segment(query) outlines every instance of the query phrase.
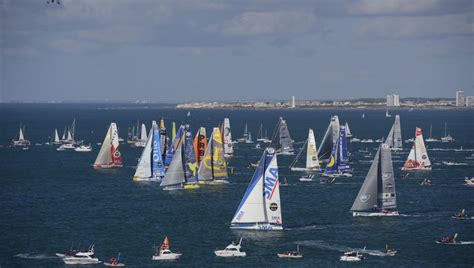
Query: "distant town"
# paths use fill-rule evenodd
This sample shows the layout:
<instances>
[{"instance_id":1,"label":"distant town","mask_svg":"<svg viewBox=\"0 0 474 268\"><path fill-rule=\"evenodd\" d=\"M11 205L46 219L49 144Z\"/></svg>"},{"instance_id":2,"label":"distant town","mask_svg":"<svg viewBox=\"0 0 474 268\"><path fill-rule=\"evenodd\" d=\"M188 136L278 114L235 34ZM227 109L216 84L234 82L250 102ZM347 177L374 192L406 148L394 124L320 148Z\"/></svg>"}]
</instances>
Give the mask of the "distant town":
<instances>
[{"instance_id":1,"label":"distant town","mask_svg":"<svg viewBox=\"0 0 474 268\"><path fill-rule=\"evenodd\" d=\"M175 108L182 109L264 109L319 108L352 108L356 109L371 108L421 108L474 108L474 96L465 96L463 91L456 91L456 99L444 98L405 98L401 99L399 95L395 94L387 95L386 99L376 98L367 98L352 100L296 100L295 95L289 101L249 101L227 102L191 102L179 104Z\"/></svg>"}]
</instances>

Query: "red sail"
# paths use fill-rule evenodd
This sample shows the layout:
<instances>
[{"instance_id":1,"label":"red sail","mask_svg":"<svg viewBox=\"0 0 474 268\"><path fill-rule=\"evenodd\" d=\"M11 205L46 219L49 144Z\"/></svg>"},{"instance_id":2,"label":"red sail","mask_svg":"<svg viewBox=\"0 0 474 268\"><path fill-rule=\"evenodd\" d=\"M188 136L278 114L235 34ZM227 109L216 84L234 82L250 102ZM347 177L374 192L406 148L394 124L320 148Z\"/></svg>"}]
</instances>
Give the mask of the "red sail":
<instances>
[{"instance_id":1,"label":"red sail","mask_svg":"<svg viewBox=\"0 0 474 268\"><path fill-rule=\"evenodd\" d=\"M119 147L120 147L119 145L115 148L113 144L111 148L112 158L112 162L115 163L122 163L122 158Z\"/></svg>"}]
</instances>

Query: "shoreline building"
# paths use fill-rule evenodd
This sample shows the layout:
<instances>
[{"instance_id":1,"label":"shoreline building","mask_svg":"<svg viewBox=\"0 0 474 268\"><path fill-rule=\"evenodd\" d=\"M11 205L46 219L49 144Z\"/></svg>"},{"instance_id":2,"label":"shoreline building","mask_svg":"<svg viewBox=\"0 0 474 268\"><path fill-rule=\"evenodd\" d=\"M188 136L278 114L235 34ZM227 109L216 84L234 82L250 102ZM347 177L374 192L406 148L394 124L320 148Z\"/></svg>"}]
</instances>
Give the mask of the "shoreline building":
<instances>
[{"instance_id":1,"label":"shoreline building","mask_svg":"<svg viewBox=\"0 0 474 268\"><path fill-rule=\"evenodd\" d=\"M386 96L387 100L386 101L386 105L389 107L398 107L400 106L399 95L395 94L391 94L393 95L388 95Z\"/></svg>"},{"instance_id":2,"label":"shoreline building","mask_svg":"<svg viewBox=\"0 0 474 268\"><path fill-rule=\"evenodd\" d=\"M457 91L456 94L456 106L458 107L462 107L466 106L466 99L464 93L464 91Z\"/></svg>"},{"instance_id":3,"label":"shoreline building","mask_svg":"<svg viewBox=\"0 0 474 268\"><path fill-rule=\"evenodd\" d=\"M466 99L466 107L474 107L474 96L466 96L465 101Z\"/></svg>"}]
</instances>

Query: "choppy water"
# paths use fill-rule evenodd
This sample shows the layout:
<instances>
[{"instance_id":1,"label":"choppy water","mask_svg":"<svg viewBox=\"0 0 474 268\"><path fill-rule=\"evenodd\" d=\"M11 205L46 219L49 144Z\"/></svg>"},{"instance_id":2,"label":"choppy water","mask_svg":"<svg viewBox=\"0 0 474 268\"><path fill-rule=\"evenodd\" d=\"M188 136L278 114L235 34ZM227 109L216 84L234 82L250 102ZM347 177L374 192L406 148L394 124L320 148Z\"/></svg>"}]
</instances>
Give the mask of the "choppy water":
<instances>
[{"instance_id":1,"label":"choppy water","mask_svg":"<svg viewBox=\"0 0 474 268\"><path fill-rule=\"evenodd\" d=\"M428 137L429 126L433 123L433 135L439 138L443 134L445 120L456 142L451 144L428 143L430 157L434 167L432 172L413 174L402 180L403 173L399 170L408 153L409 144L404 144L405 150L394 154L399 212L404 216L388 218L352 218L349 210L366 174L372 159L364 157L363 149L375 152L377 143L349 143L349 151L353 153L354 178L337 179L335 184L325 185L314 182L298 182L299 173L291 173L288 168L293 156L278 156L280 175L288 179L289 186L281 188L283 219L287 229L282 232L241 232L229 230L229 224L254 170L246 167L260 158L261 150L253 149L254 145L239 145L230 163L236 170L228 185L201 188L195 191L163 191L154 183L136 183L131 180L141 149L122 145L125 167L117 170L94 170L91 166L99 149L96 143L101 142L111 120L118 123L122 137L126 138L126 129L138 119L149 122L162 116L169 122L185 120L186 111L167 108L94 104L89 105L0 105L0 143L5 145L17 134L19 122L26 124L26 137L34 143L45 143L56 127L60 131L76 117L77 123L76 137L94 145L93 153L59 152L48 146L33 146L27 151L0 148L0 266L5 267L64 267L62 261L54 257L54 253L68 250L72 243L85 247L95 242L97 256L102 260L121 252L123 261L130 267L146 267L159 265L151 260L154 245L159 245L165 234L169 236L172 249L184 254L181 260L160 265L174 266L347 266L338 259L344 250L367 248L367 258L357 266L472 266L474 262L474 245L444 246L433 243L436 238L457 232L461 241L474 241L474 220L456 221L449 217L459 209L466 208L467 212L474 215L474 189L463 185L464 176L474 176L474 130L474 115L472 111L400 111L403 139L413 138L416 126L422 127ZM385 118L385 111L323 110L236 111L218 110L192 111L192 127L205 126L209 131L225 117L230 117L234 139L240 137L246 121L255 138L260 123L267 127L269 136L280 115L287 119L292 138L298 141L305 141L308 127L314 128L318 145L332 114L338 114L342 123L348 121L352 132L359 138L379 138L387 134L394 118ZM222 259L214 256L213 250L224 247L239 236L244 238L243 247L248 256L240 259ZM286 260L277 258L276 253L294 248L298 242L305 257L300 260ZM399 251L395 257L384 256L381 251L386 243ZM419 186L418 181L425 177L432 179L433 185L426 187ZM466 164L458 166L446 166L442 161ZM461 145L465 151L456 151ZM363 111L366 119L360 118Z\"/></svg>"}]
</instances>

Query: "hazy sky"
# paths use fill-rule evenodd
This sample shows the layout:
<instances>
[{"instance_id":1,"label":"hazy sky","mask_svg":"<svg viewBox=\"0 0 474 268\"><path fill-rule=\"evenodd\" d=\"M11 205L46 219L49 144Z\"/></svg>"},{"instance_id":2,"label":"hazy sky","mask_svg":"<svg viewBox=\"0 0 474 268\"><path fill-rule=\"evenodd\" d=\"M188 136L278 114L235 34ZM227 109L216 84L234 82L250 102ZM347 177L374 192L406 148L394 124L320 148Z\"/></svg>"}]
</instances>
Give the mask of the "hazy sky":
<instances>
[{"instance_id":1,"label":"hazy sky","mask_svg":"<svg viewBox=\"0 0 474 268\"><path fill-rule=\"evenodd\" d=\"M398 93L402 96L454 97L455 91L462 89L469 95L473 95L474 0L422 0L298 1L252 0L224 1L202 0L197 1L119 0L61 0L61 4L47 4L45 0L0 0L0 58L1 100L23 100L126 101L141 100L175 102L198 100L220 100L289 99L292 94L299 99L336 99L366 97L383 97L389 93Z\"/></svg>"}]
</instances>

